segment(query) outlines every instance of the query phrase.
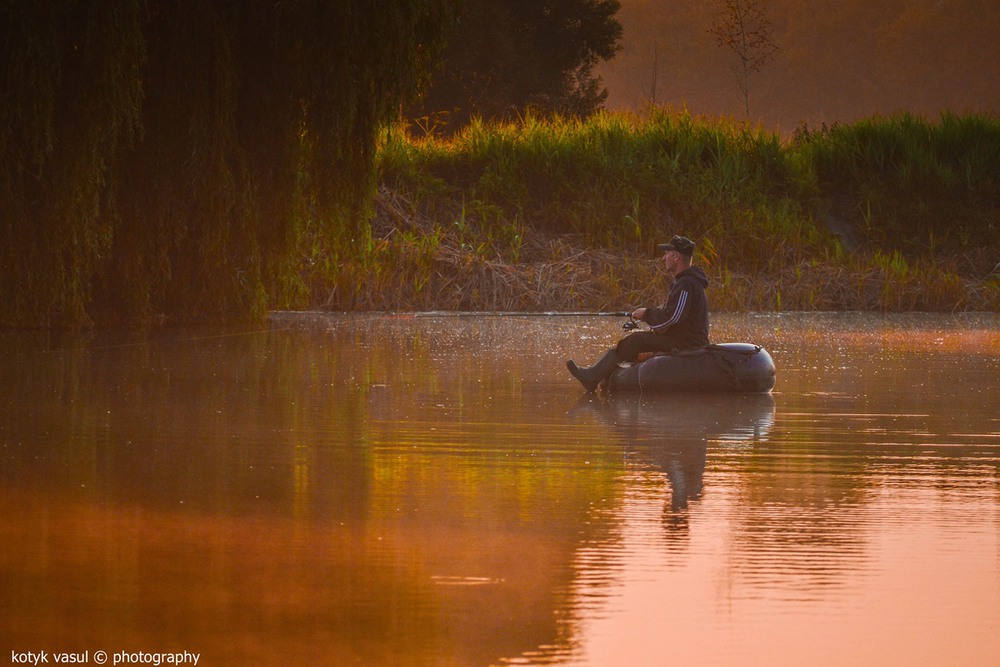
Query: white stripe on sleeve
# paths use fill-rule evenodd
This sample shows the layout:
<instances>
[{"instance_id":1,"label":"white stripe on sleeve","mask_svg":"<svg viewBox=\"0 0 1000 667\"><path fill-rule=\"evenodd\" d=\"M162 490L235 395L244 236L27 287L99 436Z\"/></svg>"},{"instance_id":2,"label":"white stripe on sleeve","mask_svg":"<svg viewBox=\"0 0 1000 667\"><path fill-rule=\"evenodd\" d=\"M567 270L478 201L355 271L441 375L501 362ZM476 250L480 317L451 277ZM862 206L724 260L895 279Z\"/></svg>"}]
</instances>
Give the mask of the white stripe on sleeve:
<instances>
[{"instance_id":1,"label":"white stripe on sleeve","mask_svg":"<svg viewBox=\"0 0 1000 667\"><path fill-rule=\"evenodd\" d=\"M677 305L673 314L668 320L660 324L650 327L653 329L657 329L674 325L678 323L682 317L685 311L688 294L686 291L682 290L679 294Z\"/></svg>"}]
</instances>

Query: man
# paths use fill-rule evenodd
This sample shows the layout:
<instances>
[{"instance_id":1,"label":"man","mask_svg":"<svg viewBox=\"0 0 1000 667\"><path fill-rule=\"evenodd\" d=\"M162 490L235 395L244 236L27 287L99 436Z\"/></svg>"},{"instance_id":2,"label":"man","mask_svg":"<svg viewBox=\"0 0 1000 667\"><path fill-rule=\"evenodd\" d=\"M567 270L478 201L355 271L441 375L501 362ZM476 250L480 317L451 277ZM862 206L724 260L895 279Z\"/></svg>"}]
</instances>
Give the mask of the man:
<instances>
[{"instance_id":1,"label":"man","mask_svg":"<svg viewBox=\"0 0 1000 667\"><path fill-rule=\"evenodd\" d=\"M707 297L705 291L709 281L702 268L692 265L695 242L681 236L674 236L669 243L657 245L657 250L663 253L663 263L675 278L666 303L660 308L639 308L632 313L633 318L647 323L651 330L633 333L620 340L616 347L608 351L597 363L590 367L578 367L571 359L566 362L569 370L589 392L595 391L602 381L609 376L621 361L635 362L642 352L669 352L699 348L709 345L709 325Z\"/></svg>"}]
</instances>

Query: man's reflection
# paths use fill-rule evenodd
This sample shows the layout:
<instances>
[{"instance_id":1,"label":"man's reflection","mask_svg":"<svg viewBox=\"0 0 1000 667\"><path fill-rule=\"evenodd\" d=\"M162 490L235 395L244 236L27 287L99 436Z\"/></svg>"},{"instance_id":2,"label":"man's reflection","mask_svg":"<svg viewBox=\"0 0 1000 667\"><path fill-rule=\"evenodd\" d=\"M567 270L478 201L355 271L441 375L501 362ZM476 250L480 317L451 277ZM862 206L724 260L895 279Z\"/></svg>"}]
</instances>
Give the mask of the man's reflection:
<instances>
[{"instance_id":1,"label":"man's reflection","mask_svg":"<svg viewBox=\"0 0 1000 667\"><path fill-rule=\"evenodd\" d=\"M575 414L592 413L614 429L621 438L625 454L629 459L649 463L665 473L669 483L671 496L664 506L664 524L670 531L687 527L689 503L702 497L708 442L724 442L727 446L765 440L774 421L774 400L770 394L694 395L669 395L648 396L610 395L584 397L573 410Z\"/></svg>"}]
</instances>

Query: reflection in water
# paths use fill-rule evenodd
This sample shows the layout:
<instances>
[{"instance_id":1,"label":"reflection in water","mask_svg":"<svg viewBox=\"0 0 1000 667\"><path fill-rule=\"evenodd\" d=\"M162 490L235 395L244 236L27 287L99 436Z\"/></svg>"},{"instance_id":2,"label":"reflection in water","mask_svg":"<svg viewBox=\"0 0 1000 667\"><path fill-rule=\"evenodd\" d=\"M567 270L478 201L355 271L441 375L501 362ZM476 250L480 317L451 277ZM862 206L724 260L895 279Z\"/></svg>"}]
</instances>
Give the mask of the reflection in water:
<instances>
[{"instance_id":1,"label":"reflection in water","mask_svg":"<svg viewBox=\"0 0 1000 667\"><path fill-rule=\"evenodd\" d=\"M764 440L774 421L775 402L771 394L698 394L692 395L672 394L619 395L583 396L573 410L576 415L589 412L614 429L629 457L651 463L666 474L670 484L671 496L665 516L667 526L680 527L686 523L686 511L689 501L701 497L708 442L712 442L735 446Z\"/></svg>"},{"instance_id":2,"label":"reflection in water","mask_svg":"<svg viewBox=\"0 0 1000 667\"><path fill-rule=\"evenodd\" d=\"M858 330L834 317L836 326L789 330L790 340L805 339L807 344L785 342L767 346L781 351L775 415L768 435L745 448L708 444L703 498L689 506L684 541L663 530L656 511L663 504L659 480L640 467L628 481L613 541L585 545L576 556L581 572L574 593L577 636L582 638L569 664L659 664L667 655L672 664L992 664L1000 654L1000 643L992 621L998 617L1000 546L997 504L1000 499L1000 425L991 406L1000 396L994 377L1000 365L1000 329L941 330L927 327L926 319L904 334L875 327ZM886 348L886 339L900 341L900 349Z\"/></svg>"},{"instance_id":3,"label":"reflection in water","mask_svg":"<svg viewBox=\"0 0 1000 667\"><path fill-rule=\"evenodd\" d=\"M10 336L0 358L3 460L0 464L0 539L19 548L3 552L3 610L1 634L53 650L97 645L142 651L164 646L201 652L213 664L341 663L482 664L551 641L560 633L552 613L569 579L572 549L593 498L607 497L621 457L600 439L566 431L564 415L574 396L553 394L528 346L517 359L498 364L488 351L520 325L470 326L449 317L427 329L414 321L319 318L318 322L255 332L180 332L151 340L39 341L23 334Z\"/></svg>"},{"instance_id":4,"label":"reflection in water","mask_svg":"<svg viewBox=\"0 0 1000 667\"><path fill-rule=\"evenodd\" d=\"M571 414L579 420L588 415L611 430L625 453L628 461L624 495L614 507L600 510L615 527L602 538L582 543L574 559L575 573L569 616L578 642L569 656L556 651L532 653L532 662L540 664L706 664L703 653L695 662L674 659L680 654L672 644L663 645L664 629L682 620L694 606L672 583L666 590L656 590L657 570L662 567L680 574L703 540L697 531L692 544L691 516L704 493L707 460L723 452L740 452L765 442L775 419L775 401L770 394L728 395L583 396ZM634 615L658 621L644 633ZM699 635L677 638L689 646ZM711 474L708 495L713 496ZM628 621L620 615L628 608Z\"/></svg>"},{"instance_id":5,"label":"reflection in water","mask_svg":"<svg viewBox=\"0 0 1000 667\"><path fill-rule=\"evenodd\" d=\"M342 664L473 665L504 664L993 664L1000 660L1000 419L1000 320L996 317L781 315L715 317L716 340L755 340L770 349L779 371L773 396L583 396L562 363L570 354L594 355L621 335L617 321L599 318L280 316L262 331L176 331L153 336L0 334L0 634L16 650L184 650L202 652L202 664Z\"/></svg>"}]
</instances>

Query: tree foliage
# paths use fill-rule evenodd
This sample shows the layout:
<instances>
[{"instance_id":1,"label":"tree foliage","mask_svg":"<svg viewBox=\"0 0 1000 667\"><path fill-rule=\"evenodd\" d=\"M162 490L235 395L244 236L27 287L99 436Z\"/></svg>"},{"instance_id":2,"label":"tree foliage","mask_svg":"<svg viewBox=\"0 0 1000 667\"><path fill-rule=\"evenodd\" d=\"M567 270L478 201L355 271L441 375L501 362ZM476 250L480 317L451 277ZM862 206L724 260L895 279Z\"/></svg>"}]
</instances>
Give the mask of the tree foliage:
<instances>
[{"instance_id":1,"label":"tree foliage","mask_svg":"<svg viewBox=\"0 0 1000 667\"><path fill-rule=\"evenodd\" d=\"M749 102L749 76L751 72L758 72L774 55L776 47L772 41L773 28L761 4L755 0L725 0L723 13L708 31L717 38L717 45L727 47L737 56L739 63L735 70L739 87L743 97L746 118L750 119Z\"/></svg>"},{"instance_id":2,"label":"tree foliage","mask_svg":"<svg viewBox=\"0 0 1000 667\"><path fill-rule=\"evenodd\" d=\"M619 0L463 0L438 71L426 96L408 114L420 122L444 122L454 129L474 117L490 120L507 120L529 111L540 113L584 116L600 108L608 93L593 70L600 61L611 59L618 50L622 29L615 16L620 6Z\"/></svg>"},{"instance_id":3,"label":"tree foliage","mask_svg":"<svg viewBox=\"0 0 1000 667\"><path fill-rule=\"evenodd\" d=\"M164 314L176 321L237 319L262 315L270 300L286 298L297 289L291 272L297 243L307 224L328 237L350 240L363 232L360 223L372 180L377 129L398 115L400 104L415 94L437 53L449 16L447 0L337 0L291 0L279 3L256 0L66 0L40 3L0 0L0 263L0 323L21 325L86 324L91 318L149 320Z\"/></svg>"}]
</instances>

